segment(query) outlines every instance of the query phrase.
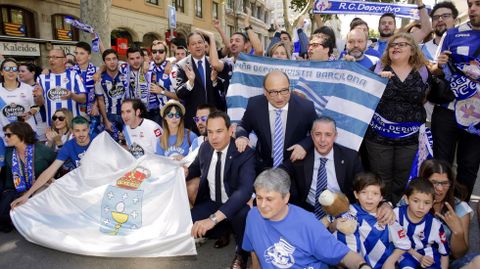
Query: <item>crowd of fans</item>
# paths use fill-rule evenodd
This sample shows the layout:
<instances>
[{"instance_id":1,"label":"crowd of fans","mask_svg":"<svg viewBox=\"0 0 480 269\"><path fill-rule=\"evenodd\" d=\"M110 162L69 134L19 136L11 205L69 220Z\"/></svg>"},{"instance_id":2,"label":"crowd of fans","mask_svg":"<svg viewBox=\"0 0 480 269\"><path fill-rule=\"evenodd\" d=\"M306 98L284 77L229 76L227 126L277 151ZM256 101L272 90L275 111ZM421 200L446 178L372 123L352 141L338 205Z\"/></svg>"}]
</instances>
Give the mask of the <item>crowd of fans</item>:
<instances>
[{"instance_id":1,"label":"crowd of fans","mask_svg":"<svg viewBox=\"0 0 480 269\"><path fill-rule=\"evenodd\" d=\"M480 97L479 87L480 61L480 0L467 0L470 22L456 25L457 9L450 1L435 4L429 15L421 0L417 1L421 21L406 28L397 29L395 15L388 12L379 18L380 38L372 45L368 35L369 25L359 17L353 20L343 48L337 48L334 31L320 22L317 29L308 37L301 22L295 30L300 42L295 45L289 33L278 29L266 51L250 25L249 10L244 32L235 32L228 39L218 22L213 23L223 39L219 49L212 33L197 31L190 33L186 40L174 39L169 47L163 40L154 41L149 48L129 47L123 63L115 50L101 47L103 66L97 67L90 62L91 46L85 42L77 42L74 58L59 49L49 50L46 69L7 58L1 63L0 112L0 152L2 156L0 207L0 229L5 232L13 230L9 210L25 203L30 197L81 164L81 158L97 134L104 130L116 141L138 158L148 153L179 160L190 154L196 154L195 160L185 170L193 223L191 236L215 238L216 249L228 245L231 232L234 236L237 248L231 268L246 268L250 256L253 268L326 268L337 265L356 268L480 268L480 256L469 251L469 225L474 212L468 204L480 165L480 126L478 101L467 103L472 111L459 114L461 103ZM359 153L336 143L337 131L334 119L316 114L313 102L293 92L287 75L279 71L271 71L264 77L263 94L249 99L242 120L234 125L227 114L226 95L240 53L297 61L352 61L387 79L387 84L365 136ZM343 217L329 216L334 220L327 228L320 221L326 214L319 202L320 193L326 189L344 193L349 199L358 224L353 234L344 234L335 228ZM432 129L434 158L423 162L418 177L409 181L410 170L419 146L419 127L426 122ZM453 97L433 98L441 90L437 80L446 81L447 91L457 91ZM402 127L395 137L383 129L390 124ZM477 118L466 126L461 115ZM252 132L257 136L256 144L250 139Z\"/></svg>"}]
</instances>

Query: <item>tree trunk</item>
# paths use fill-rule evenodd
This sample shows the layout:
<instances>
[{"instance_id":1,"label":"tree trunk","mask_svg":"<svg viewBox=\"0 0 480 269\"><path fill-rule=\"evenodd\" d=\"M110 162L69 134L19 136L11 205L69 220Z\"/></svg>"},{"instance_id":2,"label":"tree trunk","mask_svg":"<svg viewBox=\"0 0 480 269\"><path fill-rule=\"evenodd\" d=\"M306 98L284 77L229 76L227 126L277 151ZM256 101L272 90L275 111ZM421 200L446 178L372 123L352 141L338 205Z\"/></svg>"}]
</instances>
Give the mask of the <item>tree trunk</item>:
<instances>
[{"instance_id":1,"label":"tree trunk","mask_svg":"<svg viewBox=\"0 0 480 269\"><path fill-rule=\"evenodd\" d=\"M82 22L92 26L99 35L101 40L106 48L110 48L110 12L112 0L104 0L100 1L94 0L80 0L80 19ZM103 63L100 53L92 52L92 61L95 65L99 66ZM84 41L91 44L92 37L91 34L80 31L80 40Z\"/></svg>"},{"instance_id":2,"label":"tree trunk","mask_svg":"<svg viewBox=\"0 0 480 269\"><path fill-rule=\"evenodd\" d=\"M283 0L283 11L284 9L283 15L285 28L288 33L292 33L292 27L289 21L289 15L288 17L289 11L289 5L288 0Z\"/></svg>"}]
</instances>

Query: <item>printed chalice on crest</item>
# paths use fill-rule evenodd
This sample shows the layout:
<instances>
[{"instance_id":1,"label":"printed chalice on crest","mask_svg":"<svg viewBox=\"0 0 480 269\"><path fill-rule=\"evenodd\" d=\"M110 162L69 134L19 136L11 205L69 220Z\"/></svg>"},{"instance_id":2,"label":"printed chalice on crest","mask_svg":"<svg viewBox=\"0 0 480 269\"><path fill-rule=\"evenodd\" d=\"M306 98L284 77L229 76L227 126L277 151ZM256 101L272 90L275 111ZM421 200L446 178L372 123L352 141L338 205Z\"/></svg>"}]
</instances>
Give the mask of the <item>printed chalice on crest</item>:
<instances>
[{"instance_id":1,"label":"printed chalice on crest","mask_svg":"<svg viewBox=\"0 0 480 269\"><path fill-rule=\"evenodd\" d=\"M128 221L129 215L123 212L125 208L125 206L123 202L119 202L116 206L116 211L112 211L111 213L113 220L117 222L117 223L114 227L114 229L111 234L113 235L117 235L122 225L123 224Z\"/></svg>"}]
</instances>

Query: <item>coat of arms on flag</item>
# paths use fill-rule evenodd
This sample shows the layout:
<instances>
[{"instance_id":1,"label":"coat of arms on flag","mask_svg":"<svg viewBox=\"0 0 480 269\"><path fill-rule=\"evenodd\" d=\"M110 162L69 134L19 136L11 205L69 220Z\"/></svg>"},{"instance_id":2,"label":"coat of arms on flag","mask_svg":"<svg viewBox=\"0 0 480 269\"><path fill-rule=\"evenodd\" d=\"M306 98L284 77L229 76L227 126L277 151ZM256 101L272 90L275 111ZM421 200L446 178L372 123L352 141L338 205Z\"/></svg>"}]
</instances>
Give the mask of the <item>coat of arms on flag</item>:
<instances>
[{"instance_id":1,"label":"coat of arms on flag","mask_svg":"<svg viewBox=\"0 0 480 269\"><path fill-rule=\"evenodd\" d=\"M138 189L143 181L150 177L150 171L143 167L138 167L133 170L128 172L116 181L116 186L108 186L104 195L101 206L102 210L101 217L101 225L100 230L104 233L112 235L123 235L133 230L139 229L142 224L142 206L143 190Z\"/></svg>"}]
</instances>

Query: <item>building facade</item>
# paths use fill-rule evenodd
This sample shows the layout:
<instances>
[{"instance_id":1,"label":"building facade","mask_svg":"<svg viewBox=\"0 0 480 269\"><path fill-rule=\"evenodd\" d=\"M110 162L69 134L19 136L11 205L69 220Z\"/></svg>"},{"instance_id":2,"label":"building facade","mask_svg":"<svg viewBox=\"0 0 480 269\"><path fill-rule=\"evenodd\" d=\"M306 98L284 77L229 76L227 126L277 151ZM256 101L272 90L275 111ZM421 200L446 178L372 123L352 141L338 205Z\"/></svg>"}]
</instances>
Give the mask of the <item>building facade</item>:
<instances>
[{"instance_id":1,"label":"building facade","mask_svg":"<svg viewBox=\"0 0 480 269\"><path fill-rule=\"evenodd\" d=\"M169 6L173 6L176 11L176 27L173 34L184 39L192 31L198 29L215 33L217 43L221 45L221 40L212 23L213 19L218 19L222 24L228 36L231 31L229 27L233 25L238 25L237 29L243 29L244 12L240 13L235 17L240 23L232 21L231 15L226 14L229 1L217 0L112 0L112 6L105 12L110 12L110 21L109 30L112 47L117 49L133 45L149 47L153 40L168 38L170 34L168 15ZM64 49L67 53L73 53L74 45L80 38L79 30L71 27L65 20L68 16L80 20L80 0L1 0L0 5L1 12L0 37L0 53L7 57L14 57L21 61L31 61L43 65L48 64L45 57L50 49L59 47ZM264 1L250 1L254 12L252 21L252 25L262 41L268 36L266 20L269 12L265 7Z\"/></svg>"}]
</instances>

